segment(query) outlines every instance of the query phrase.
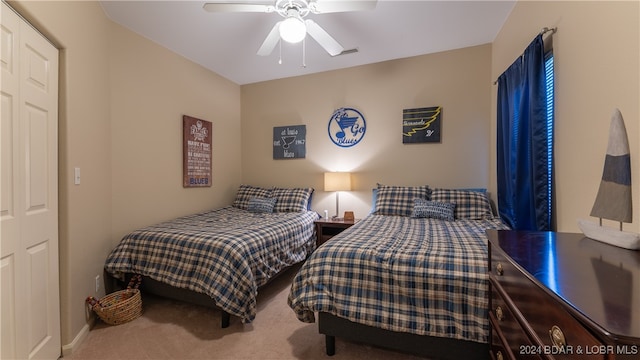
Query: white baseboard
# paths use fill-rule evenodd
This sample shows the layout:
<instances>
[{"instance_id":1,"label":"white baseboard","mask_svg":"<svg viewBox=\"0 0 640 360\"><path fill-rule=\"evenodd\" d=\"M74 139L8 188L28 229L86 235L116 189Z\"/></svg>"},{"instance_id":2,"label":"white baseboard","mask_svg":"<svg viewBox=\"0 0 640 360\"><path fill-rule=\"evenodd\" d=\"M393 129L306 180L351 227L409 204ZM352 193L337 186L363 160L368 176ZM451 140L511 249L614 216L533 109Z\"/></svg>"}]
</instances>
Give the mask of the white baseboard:
<instances>
[{"instance_id":1,"label":"white baseboard","mask_svg":"<svg viewBox=\"0 0 640 360\"><path fill-rule=\"evenodd\" d=\"M64 345L62 347L62 357L70 356L87 337L92 326L95 321L95 317L88 320L92 323L86 323L70 344Z\"/></svg>"}]
</instances>

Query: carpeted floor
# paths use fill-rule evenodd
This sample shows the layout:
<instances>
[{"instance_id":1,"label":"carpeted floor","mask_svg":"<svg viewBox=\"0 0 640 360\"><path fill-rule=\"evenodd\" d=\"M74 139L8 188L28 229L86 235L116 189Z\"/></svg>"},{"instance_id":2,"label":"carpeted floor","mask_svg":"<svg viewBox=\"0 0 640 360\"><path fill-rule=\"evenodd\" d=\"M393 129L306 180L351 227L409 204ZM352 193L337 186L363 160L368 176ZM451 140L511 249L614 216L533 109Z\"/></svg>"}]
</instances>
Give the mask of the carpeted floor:
<instances>
[{"instance_id":1,"label":"carpeted floor","mask_svg":"<svg viewBox=\"0 0 640 360\"><path fill-rule=\"evenodd\" d=\"M243 325L238 318L231 316L231 325L225 329L220 328L220 311L149 295L143 294L143 316L128 323L116 326L111 326L99 321L79 347L73 354L63 359L252 359L356 359L415 360L420 358L411 355L390 351L336 338L336 353L333 357L326 356L324 336L318 333L317 324L300 323L286 303L292 279L299 267L294 266L260 291L258 298L258 311L255 320L250 324Z\"/></svg>"}]
</instances>

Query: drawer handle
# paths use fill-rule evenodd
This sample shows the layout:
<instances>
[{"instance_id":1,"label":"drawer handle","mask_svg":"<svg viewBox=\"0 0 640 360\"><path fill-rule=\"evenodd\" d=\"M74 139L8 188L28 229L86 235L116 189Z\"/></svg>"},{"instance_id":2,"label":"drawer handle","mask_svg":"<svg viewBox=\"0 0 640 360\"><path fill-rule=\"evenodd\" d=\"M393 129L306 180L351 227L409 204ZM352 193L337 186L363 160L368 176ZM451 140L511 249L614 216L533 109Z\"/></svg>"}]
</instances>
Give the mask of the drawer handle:
<instances>
[{"instance_id":1,"label":"drawer handle","mask_svg":"<svg viewBox=\"0 0 640 360\"><path fill-rule=\"evenodd\" d=\"M566 345L566 339L560 327L554 325L549 331L550 338L553 345L558 348L563 349Z\"/></svg>"},{"instance_id":2,"label":"drawer handle","mask_svg":"<svg viewBox=\"0 0 640 360\"><path fill-rule=\"evenodd\" d=\"M495 310L496 318L500 321L502 321L504 317L504 314L502 308L499 306L497 306Z\"/></svg>"},{"instance_id":3,"label":"drawer handle","mask_svg":"<svg viewBox=\"0 0 640 360\"><path fill-rule=\"evenodd\" d=\"M502 276L504 272L503 267L501 263L498 263L496 267L496 271L499 276Z\"/></svg>"},{"instance_id":4,"label":"drawer handle","mask_svg":"<svg viewBox=\"0 0 640 360\"><path fill-rule=\"evenodd\" d=\"M503 355L501 351L498 351L496 354L496 359L499 360L503 360Z\"/></svg>"}]
</instances>

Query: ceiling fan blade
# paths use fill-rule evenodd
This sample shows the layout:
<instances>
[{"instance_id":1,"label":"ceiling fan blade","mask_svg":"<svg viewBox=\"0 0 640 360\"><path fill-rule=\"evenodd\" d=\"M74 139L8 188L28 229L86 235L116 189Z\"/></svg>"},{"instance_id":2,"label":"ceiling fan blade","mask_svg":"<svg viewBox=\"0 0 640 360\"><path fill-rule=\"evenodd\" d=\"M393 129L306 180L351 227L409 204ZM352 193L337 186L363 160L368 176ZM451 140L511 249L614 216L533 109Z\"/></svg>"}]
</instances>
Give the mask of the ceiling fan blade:
<instances>
[{"instance_id":1,"label":"ceiling fan blade","mask_svg":"<svg viewBox=\"0 0 640 360\"><path fill-rule=\"evenodd\" d=\"M254 12L269 13L275 11L275 7L272 5L256 3L219 3L205 3L203 6L204 10L211 12Z\"/></svg>"},{"instance_id":2,"label":"ceiling fan blade","mask_svg":"<svg viewBox=\"0 0 640 360\"><path fill-rule=\"evenodd\" d=\"M357 53L359 51L358 48L351 48L353 49L348 49L344 50L340 53L334 56L348 55L349 54Z\"/></svg>"},{"instance_id":3,"label":"ceiling fan blade","mask_svg":"<svg viewBox=\"0 0 640 360\"><path fill-rule=\"evenodd\" d=\"M324 13L341 12L360 11L371 10L375 9L377 4L377 0L317 0L310 3L309 6L310 10L314 13Z\"/></svg>"},{"instance_id":4,"label":"ceiling fan blade","mask_svg":"<svg viewBox=\"0 0 640 360\"><path fill-rule=\"evenodd\" d=\"M305 22L307 29L308 34L322 46L331 56L335 56L341 53L344 49L341 45L322 28L316 23L310 19L306 19Z\"/></svg>"},{"instance_id":5,"label":"ceiling fan blade","mask_svg":"<svg viewBox=\"0 0 640 360\"><path fill-rule=\"evenodd\" d=\"M263 42L256 55L263 56L267 56L271 54L273 50L280 40L279 28L282 21L278 21L274 26Z\"/></svg>"}]
</instances>

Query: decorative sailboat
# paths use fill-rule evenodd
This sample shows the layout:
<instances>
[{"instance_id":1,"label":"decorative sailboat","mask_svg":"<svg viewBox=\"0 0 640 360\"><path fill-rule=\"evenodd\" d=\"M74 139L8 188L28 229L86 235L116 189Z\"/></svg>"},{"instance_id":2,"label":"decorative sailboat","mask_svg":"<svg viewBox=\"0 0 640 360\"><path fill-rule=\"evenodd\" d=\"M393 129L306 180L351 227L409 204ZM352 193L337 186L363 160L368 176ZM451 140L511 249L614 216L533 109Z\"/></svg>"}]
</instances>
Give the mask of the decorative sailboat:
<instances>
[{"instance_id":1,"label":"decorative sailboat","mask_svg":"<svg viewBox=\"0 0 640 360\"><path fill-rule=\"evenodd\" d=\"M599 218L599 223L578 219L578 225L582 232L589 238L620 247L633 250L640 250L640 234L622 230L622 222L631 223L632 217L631 169L630 160L630 152L626 129L623 118L619 110L615 109L612 115L606 156L602 178L596 199L590 215ZM602 225L602 219L612 220L620 223L620 229L610 228Z\"/></svg>"}]
</instances>

